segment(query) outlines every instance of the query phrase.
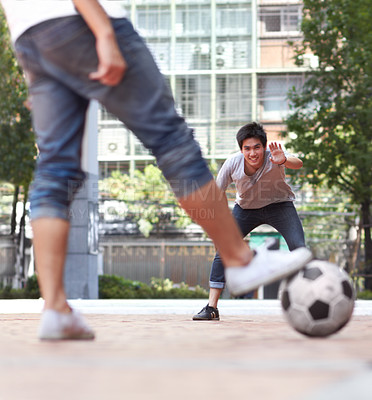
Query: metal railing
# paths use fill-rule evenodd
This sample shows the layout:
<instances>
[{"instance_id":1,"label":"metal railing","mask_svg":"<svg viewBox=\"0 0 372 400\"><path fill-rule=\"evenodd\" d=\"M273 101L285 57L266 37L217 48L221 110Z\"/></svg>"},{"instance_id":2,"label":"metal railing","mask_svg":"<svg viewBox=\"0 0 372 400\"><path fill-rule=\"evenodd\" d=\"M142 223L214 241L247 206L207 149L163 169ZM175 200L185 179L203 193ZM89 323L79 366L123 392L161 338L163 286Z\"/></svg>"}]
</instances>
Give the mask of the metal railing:
<instances>
[{"instance_id":1,"label":"metal railing","mask_svg":"<svg viewBox=\"0 0 372 400\"><path fill-rule=\"evenodd\" d=\"M101 242L100 246L103 257L103 274L123 276L127 279L141 281L149 284L152 277L163 279L168 278L177 284L183 282L191 286L199 285L203 287L208 288L209 277L211 266L215 253L215 248L212 242L205 241L201 242L173 241L138 241L112 242Z\"/></svg>"}]
</instances>

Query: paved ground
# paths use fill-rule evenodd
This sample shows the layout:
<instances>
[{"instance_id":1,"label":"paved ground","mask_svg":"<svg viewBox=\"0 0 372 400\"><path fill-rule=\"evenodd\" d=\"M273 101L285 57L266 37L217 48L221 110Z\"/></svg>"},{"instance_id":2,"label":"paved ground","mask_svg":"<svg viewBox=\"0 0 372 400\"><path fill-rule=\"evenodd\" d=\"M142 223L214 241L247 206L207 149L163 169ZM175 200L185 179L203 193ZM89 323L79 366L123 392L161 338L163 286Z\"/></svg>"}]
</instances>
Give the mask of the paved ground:
<instances>
[{"instance_id":1,"label":"paved ground","mask_svg":"<svg viewBox=\"0 0 372 400\"><path fill-rule=\"evenodd\" d=\"M284 320L277 301L225 300L220 301L221 322L193 322L191 315L206 304L202 301L72 301L73 305L83 311L98 335L96 340L89 342L39 342L36 337L42 301L1 300L0 305L0 400L73 400L78 399L107 400L126 399L130 400L239 399L270 400L359 400L372 399L372 302L358 302L352 319L341 332L326 339L309 339L293 331Z\"/></svg>"}]
</instances>

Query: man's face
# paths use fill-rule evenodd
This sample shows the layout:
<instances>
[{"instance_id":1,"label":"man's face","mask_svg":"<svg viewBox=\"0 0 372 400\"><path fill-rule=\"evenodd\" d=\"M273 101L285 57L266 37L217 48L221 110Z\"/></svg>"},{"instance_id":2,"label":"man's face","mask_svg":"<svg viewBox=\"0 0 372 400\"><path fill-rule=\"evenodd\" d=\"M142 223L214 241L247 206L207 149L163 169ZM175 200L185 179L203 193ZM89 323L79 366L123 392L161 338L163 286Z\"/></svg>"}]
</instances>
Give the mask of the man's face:
<instances>
[{"instance_id":1,"label":"man's face","mask_svg":"<svg viewBox=\"0 0 372 400\"><path fill-rule=\"evenodd\" d=\"M255 169L256 170L262 166L264 159L265 149L261 142L258 138L248 138L243 141L242 149L241 151L243 154L245 159L246 165Z\"/></svg>"}]
</instances>

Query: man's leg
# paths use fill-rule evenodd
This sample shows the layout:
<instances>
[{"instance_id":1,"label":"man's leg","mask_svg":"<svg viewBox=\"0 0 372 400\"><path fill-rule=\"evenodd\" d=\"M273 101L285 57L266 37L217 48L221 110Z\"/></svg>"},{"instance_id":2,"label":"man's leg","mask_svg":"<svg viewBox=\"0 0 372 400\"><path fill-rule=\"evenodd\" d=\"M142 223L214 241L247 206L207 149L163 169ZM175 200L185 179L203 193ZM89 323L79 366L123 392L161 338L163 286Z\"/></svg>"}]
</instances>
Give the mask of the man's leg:
<instances>
[{"instance_id":1,"label":"man's leg","mask_svg":"<svg viewBox=\"0 0 372 400\"><path fill-rule=\"evenodd\" d=\"M196 321L218 321L220 320L219 313L217 306L218 301L220 296L222 293L223 289L214 288L210 288L209 295L209 299L208 303L204 308L203 306L202 310L193 316L193 320Z\"/></svg>"},{"instance_id":2,"label":"man's leg","mask_svg":"<svg viewBox=\"0 0 372 400\"><path fill-rule=\"evenodd\" d=\"M293 202L285 202L281 203L277 203L266 207L267 217L266 223L272 226L282 235L286 242L290 251L305 246L305 240L303 228L299 217Z\"/></svg>"},{"instance_id":3,"label":"man's leg","mask_svg":"<svg viewBox=\"0 0 372 400\"><path fill-rule=\"evenodd\" d=\"M198 313L193 316L193 320L199 321L212 320L219 320L219 312L217 306L219 298L224 290L225 284L224 266L218 252L216 252L212 265L210 274L209 287L210 285L209 294L209 299L208 304L204 307Z\"/></svg>"},{"instance_id":4,"label":"man's leg","mask_svg":"<svg viewBox=\"0 0 372 400\"><path fill-rule=\"evenodd\" d=\"M247 265L253 257L253 253L247 245L242 239L242 235L228 207L226 196L217 186L213 179L186 197L178 198L182 207L190 216L193 220L201 226L213 241L218 251L225 266L233 267Z\"/></svg>"},{"instance_id":5,"label":"man's leg","mask_svg":"<svg viewBox=\"0 0 372 400\"><path fill-rule=\"evenodd\" d=\"M38 85L32 85L30 89L33 105L32 112L39 150L41 155L37 162L37 166L30 194L32 229L33 227L35 258L38 278L42 295L45 301L45 308L61 312L67 312L72 311L67 303L63 285L63 276L69 230L69 207L73 199L74 192L81 183L84 177L80 164L81 142L84 130L86 113L88 102L75 94L65 86L51 79L43 78Z\"/></svg>"},{"instance_id":6,"label":"man's leg","mask_svg":"<svg viewBox=\"0 0 372 400\"><path fill-rule=\"evenodd\" d=\"M94 339L94 333L79 313L71 309L67 302L63 284L64 266L66 254L69 229L69 224L67 220L56 218L40 218L32 221L32 226L34 238L33 241L38 278L42 295L44 299L44 308L39 329L39 338L45 340L76 339Z\"/></svg>"},{"instance_id":7,"label":"man's leg","mask_svg":"<svg viewBox=\"0 0 372 400\"><path fill-rule=\"evenodd\" d=\"M215 288L210 288L209 295L209 305L212 307L217 308L218 301L222 293L223 289Z\"/></svg>"},{"instance_id":8,"label":"man's leg","mask_svg":"<svg viewBox=\"0 0 372 400\"><path fill-rule=\"evenodd\" d=\"M69 224L66 220L55 218L41 218L31 222L34 236L33 242L35 254L35 260L37 267L38 278L42 294L45 301L44 309L52 309L62 313L70 312L71 310L67 303L63 283L63 278L69 228Z\"/></svg>"},{"instance_id":9,"label":"man's leg","mask_svg":"<svg viewBox=\"0 0 372 400\"><path fill-rule=\"evenodd\" d=\"M219 312L217 307L219 299L225 287L225 280L224 265L218 252L216 252L212 265L209 284L210 287L209 292L209 300L207 306L203 308L200 312L193 316L193 320L208 320L219 319ZM243 238L257 226L260 225L259 213L256 213L255 210L243 210L237 203L234 207L232 214L240 230L240 238Z\"/></svg>"},{"instance_id":10,"label":"man's leg","mask_svg":"<svg viewBox=\"0 0 372 400\"><path fill-rule=\"evenodd\" d=\"M16 49L21 62L28 73L34 127L37 134L37 141L40 154L38 158L34 179L30 192L31 218L34 237L33 239L37 274L42 296L45 302L39 329L39 339L94 339L94 333L84 321L80 314L70 308L67 302L63 282L64 268L69 230L69 208L74 192L85 177L80 165L81 144L85 123L85 115L89 102L75 93L57 79L53 79L50 74L43 71L40 61L42 57L34 45L32 37L25 34L17 42Z\"/></svg>"}]
</instances>

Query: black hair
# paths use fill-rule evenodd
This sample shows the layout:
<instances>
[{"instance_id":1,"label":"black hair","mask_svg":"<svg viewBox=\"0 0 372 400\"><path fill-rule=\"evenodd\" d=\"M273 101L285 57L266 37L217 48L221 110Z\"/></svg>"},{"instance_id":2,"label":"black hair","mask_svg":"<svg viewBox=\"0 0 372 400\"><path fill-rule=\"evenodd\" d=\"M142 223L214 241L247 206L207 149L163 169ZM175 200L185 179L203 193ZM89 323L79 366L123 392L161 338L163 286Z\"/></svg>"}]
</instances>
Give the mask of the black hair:
<instances>
[{"instance_id":1,"label":"black hair","mask_svg":"<svg viewBox=\"0 0 372 400\"><path fill-rule=\"evenodd\" d=\"M245 139L250 138L258 138L261 142L264 148L266 147L267 141L267 136L263 126L255 122L252 122L241 127L237 133L236 138L240 148L242 151L243 142Z\"/></svg>"}]
</instances>

